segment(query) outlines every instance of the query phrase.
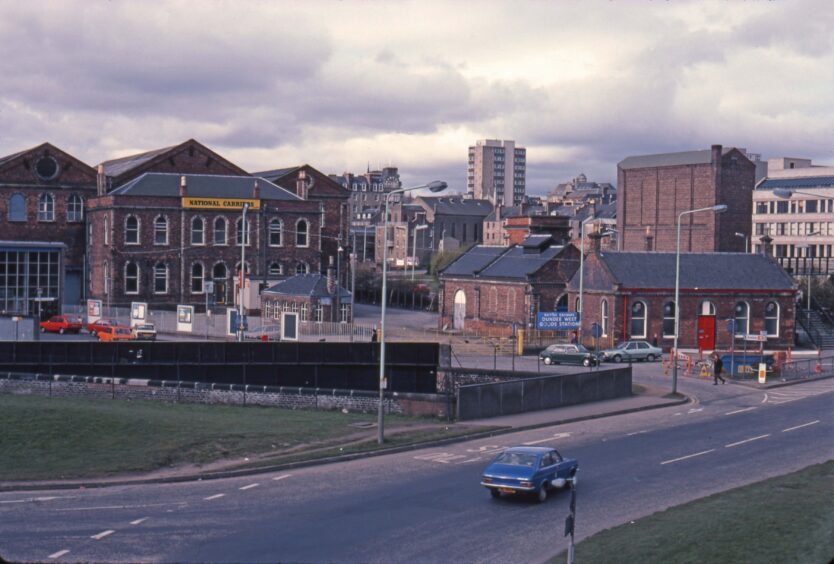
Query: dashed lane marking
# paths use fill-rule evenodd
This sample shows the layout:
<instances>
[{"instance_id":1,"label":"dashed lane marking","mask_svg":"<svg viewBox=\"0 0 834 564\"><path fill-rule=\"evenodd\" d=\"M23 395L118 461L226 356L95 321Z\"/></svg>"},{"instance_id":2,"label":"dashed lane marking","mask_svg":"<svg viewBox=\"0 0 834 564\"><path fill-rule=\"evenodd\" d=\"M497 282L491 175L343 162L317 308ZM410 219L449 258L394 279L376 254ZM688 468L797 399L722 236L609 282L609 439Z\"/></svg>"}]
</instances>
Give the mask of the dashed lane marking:
<instances>
[{"instance_id":1,"label":"dashed lane marking","mask_svg":"<svg viewBox=\"0 0 834 564\"><path fill-rule=\"evenodd\" d=\"M544 439L535 441L531 441L523 443L523 445L528 446L539 444L552 441L558 439L570 437L570 433L557 433L551 437Z\"/></svg>"},{"instance_id":2,"label":"dashed lane marking","mask_svg":"<svg viewBox=\"0 0 834 564\"><path fill-rule=\"evenodd\" d=\"M691 458L707 454L714 451L716 449L710 449L708 450L688 455L674 459L668 460L662 462L659 464L664 465L677 462Z\"/></svg>"},{"instance_id":3,"label":"dashed lane marking","mask_svg":"<svg viewBox=\"0 0 834 564\"><path fill-rule=\"evenodd\" d=\"M457 464L463 464L471 462L475 462L483 459L481 458L483 457L478 457L474 458L454 463Z\"/></svg>"},{"instance_id":4,"label":"dashed lane marking","mask_svg":"<svg viewBox=\"0 0 834 564\"><path fill-rule=\"evenodd\" d=\"M90 538L97 540L100 540L106 537L115 533L115 530L107 530L92 536Z\"/></svg>"},{"instance_id":5,"label":"dashed lane marking","mask_svg":"<svg viewBox=\"0 0 834 564\"><path fill-rule=\"evenodd\" d=\"M728 448L737 446L754 441L769 437L771 434L766 434L732 443L725 445L725 448Z\"/></svg>"},{"instance_id":6,"label":"dashed lane marking","mask_svg":"<svg viewBox=\"0 0 834 564\"><path fill-rule=\"evenodd\" d=\"M71 551L67 550L62 550L57 552L56 552L48 556L49 559L56 559L61 557L69 553Z\"/></svg>"},{"instance_id":7,"label":"dashed lane marking","mask_svg":"<svg viewBox=\"0 0 834 564\"><path fill-rule=\"evenodd\" d=\"M414 457L415 459L441 463L446 464L452 461L467 458L465 455L457 455L452 453L442 452L440 453L430 453L423 455L419 455Z\"/></svg>"},{"instance_id":8,"label":"dashed lane marking","mask_svg":"<svg viewBox=\"0 0 834 564\"><path fill-rule=\"evenodd\" d=\"M208 501L221 498L225 496L227 494L219 493L221 494L216 494L211 496L205 497L204 500Z\"/></svg>"},{"instance_id":9,"label":"dashed lane marking","mask_svg":"<svg viewBox=\"0 0 834 564\"><path fill-rule=\"evenodd\" d=\"M239 488L239 490L243 491L244 490L248 490L259 486L261 484L257 483L253 483Z\"/></svg>"},{"instance_id":10,"label":"dashed lane marking","mask_svg":"<svg viewBox=\"0 0 834 564\"><path fill-rule=\"evenodd\" d=\"M782 430L782 432L788 432L796 430L802 428L810 426L816 424L820 422L819 420L816 420L811 422L800 425L793 427L787 428Z\"/></svg>"},{"instance_id":11,"label":"dashed lane marking","mask_svg":"<svg viewBox=\"0 0 834 564\"><path fill-rule=\"evenodd\" d=\"M633 433L629 433L625 436L634 436L636 435L648 433L648 431L646 430L640 430L642 431L631 432Z\"/></svg>"},{"instance_id":12,"label":"dashed lane marking","mask_svg":"<svg viewBox=\"0 0 834 564\"><path fill-rule=\"evenodd\" d=\"M691 413L689 414L700 412L704 410L704 408L702 407L700 408L693 408L689 409L688 413Z\"/></svg>"},{"instance_id":13,"label":"dashed lane marking","mask_svg":"<svg viewBox=\"0 0 834 564\"><path fill-rule=\"evenodd\" d=\"M291 474L286 474L278 476L272 478L272 480L276 481L285 479L291 476Z\"/></svg>"},{"instance_id":14,"label":"dashed lane marking","mask_svg":"<svg viewBox=\"0 0 834 564\"><path fill-rule=\"evenodd\" d=\"M130 522L131 525L138 525L142 523L148 519L147 517L138 519L135 520Z\"/></svg>"},{"instance_id":15,"label":"dashed lane marking","mask_svg":"<svg viewBox=\"0 0 834 564\"><path fill-rule=\"evenodd\" d=\"M752 407L748 407L725 413L725 415L731 415L744 412L750 411L756 409L755 405Z\"/></svg>"},{"instance_id":16,"label":"dashed lane marking","mask_svg":"<svg viewBox=\"0 0 834 564\"><path fill-rule=\"evenodd\" d=\"M28 498L13 500L8 500L0 501L0 504L11 504L22 503L37 502L50 501L58 499L69 499L79 497L77 496L47 496L45 497L40 497Z\"/></svg>"}]
</instances>

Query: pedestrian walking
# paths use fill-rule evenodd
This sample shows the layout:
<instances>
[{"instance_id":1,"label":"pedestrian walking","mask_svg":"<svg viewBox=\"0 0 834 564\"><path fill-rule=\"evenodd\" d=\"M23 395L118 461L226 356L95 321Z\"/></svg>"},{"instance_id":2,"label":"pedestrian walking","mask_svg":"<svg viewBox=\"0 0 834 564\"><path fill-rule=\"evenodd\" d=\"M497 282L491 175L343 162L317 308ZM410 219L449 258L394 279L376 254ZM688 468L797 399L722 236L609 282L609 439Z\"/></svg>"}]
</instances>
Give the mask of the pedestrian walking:
<instances>
[{"instance_id":1,"label":"pedestrian walking","mask_svg":"<svg viewBox=\"0 0 834 564\"><path fill-rule=\"evenodd\" d=\"M371 337L371 342L379 342L379 334L377 329L375 328L374 327Z\"/></svg>"},{"instance_id":2,"label":"pedestrian walking","mask_svg":"<svg viewBox=\"0 0 834 564\"><path fill-rule=\"evenodd\" d=\"M714 385L717 385L720 379L723 385L727 382L722 376L723 366L723 362L717 352L714 352L713 355L714 379Z\"/></svg>"}]
</instances>

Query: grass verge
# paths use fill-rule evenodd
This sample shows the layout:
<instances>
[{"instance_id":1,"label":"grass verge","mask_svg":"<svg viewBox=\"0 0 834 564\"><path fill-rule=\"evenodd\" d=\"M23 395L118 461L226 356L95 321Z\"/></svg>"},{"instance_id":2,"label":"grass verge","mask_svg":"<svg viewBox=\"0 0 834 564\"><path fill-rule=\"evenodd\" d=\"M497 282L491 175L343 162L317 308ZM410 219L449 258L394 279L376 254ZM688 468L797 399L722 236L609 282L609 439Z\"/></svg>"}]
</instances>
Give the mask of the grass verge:
<instances>
[{"instance_id":1,"label":"grass verge","mask_svg":"<svg viewBox=\"0 0 834 564\"><path fill-rule=\"evenodd\" d=\"M834 460L795 473L767 480L694 501L593 535L576 545L576 562L613 563L631 562L672 564L719 563L782 563L787 562L830 563L834 549ZM554 564L565 562L567 553L563 552L549 561Z\"/></svg>"},{"instance_id":2,"label":"grass verge","mask_svg":"<svg viewBox=\"0 0 834 564\"><path fill-rule=\"evenodd\" d=\"M376 421L376 414L348 413L329 411L286 410L273 408L183 404L141 401L81 400L32 396L0 395L0 480L46 480L99 477L158 470L185 464L206 464L214 461L256 455L273 463L279 462L271 455L286 454L296 460L310 457L305 452L333 448L337 453L340 443L351 449L376 447L353 444L374 433L374 428L364 430L350 425ZM434 424L438 421L386 415L387 432ZM440 431L414 431L402 435L392 434L388 445L425 440L428 432L450 435L438 424Z\"/></svg>"}]
</instances>

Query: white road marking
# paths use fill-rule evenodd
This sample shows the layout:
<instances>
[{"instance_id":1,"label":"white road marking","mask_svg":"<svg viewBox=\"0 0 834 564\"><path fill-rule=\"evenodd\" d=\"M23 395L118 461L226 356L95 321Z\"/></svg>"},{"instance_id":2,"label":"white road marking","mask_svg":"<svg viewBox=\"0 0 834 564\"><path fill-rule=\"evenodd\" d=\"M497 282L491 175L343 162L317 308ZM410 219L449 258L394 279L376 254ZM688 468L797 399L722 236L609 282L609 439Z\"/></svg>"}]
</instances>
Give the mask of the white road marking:
<instances>
[{"instance_id":1,"label":"white road marking","mask_svg":"<svg viewBox=\"0 0 834 564\"><path fill-rule=\"evenodd\" d=\"M130 522L131 525L138 525L147 520L148 519L146 516L145 518L141 518Z\"/></svg>"},{"instance_id":2,"label":"white road marking","mask_svg":"<svg viewBox=\"0 0 834 564\"><path fill-rule=\"evenodd\" d=\"M558 433L552 436L552 437L540 440L527 442L523 443L524 446L529 446L543 443L552 441L557 439L569 437L571 433Z\"/></svg>"},{"instance_id":3,"label":"white road marking","mask_svg":"<svg viewBox=\"0 0 834 564\"><path fill-rule=\"evenodd\" d=\"M438 458L433 460L433 462L435 462L447 464L453 460L457 460L462 458L466 458L467 457L463 455L459 455L449 454L449 455L442 458Z\"/></svg>"},{"instance_id":4,"label":"white road marking","mask_svg":"<svg viewBox=\"0 0 834 564\"><path fill-rule=\"evenodd\" d=\"M414 458L419 460L423 460L447 464L451 461L460 459L467 458L466 455L457 455L452 453L444 452L439 453L430 453L422 455L415 456Z\"/></svg>"},{"instance_id":5,"label":"white road marking","mask_svg":"<svg viewBox=\"0 0 834 564\"><path fill-rule=\"evenodd\" d=\"M78 497L78 496L50 496L46 497L27 498L16 500L10 500L0 501L0 504L4 504L25 503L30 502L49 501L59 499Z\"/></svg>"},{"instance_id":6,"label":"white road marking","mask_svg":"<svg viewBox=\"0 0 834 564\"><path fill-rule=\"evenodd\" d=\"M736 446L757 440L769 437L771 435L769 434L764 434L766 435L762 435L733 443L725 445L725 448L735 447Z\"/></svg>"},{"instance_id":7,"label":"white road marking","mask_svg":"<svg viewBox=\"0 0 834 564\"><path fill-rule=\"evenodd\" d=\"M454 463L457 464L462 464L471 462L475 462L483 459L481 458L483 457L478 457L474 458Z\"/></svg>"},{"instance_id":8,"label":"white road marking","mask_svg":"<svg viewBox=\"0 0 834 564\"><path fill-rule=\"evenodd\" d=\"M114 533L116 531L112 530L107 530L93 536L89 537L96 540L100 540Z\"/></svg>"},{"instance_id":9,"label":"white road marking","mask_svg":"<svg viewBox=\"0 0 834 564\"><path fill-rule=\"evenodd\" d=\"M207 497L205 497L204 500L208 501L221 498L225 496L227 494L219 493L221 494L217 494Z\"/></svg>"},{"instance_id":10,"label":"white road marking","mask_svg":"<svg viewBox=\"0 0 834 564\"><path fill-rule=\"evenodd\" d=\"M414 456L414 459L421 460L427 460L431 461L437 458L442 458L449 455L449 453L442 452L440 453L429 453L421 455Z\"/></svg>"},{"instance_id":11,"label":"white road marking","mask_svg":"<svg viewBox=\"0 0 834 564\"><path fill-rule=\"evenodd\" d=\"M702 407L700 408L693 408L689 409L688 413L695 413L703 411L704 408Z\"/></svg>"},{"instance_id":12,"label":"white road marking","mask_svg":"<svg viewBox=\"0 0 834 564\"><path fill-rule=\"evenodd\" d=\"M819 423L819 419L811 422L782 430L782 432L788 432L802 428Z\"/></svg>"},{"instance_id":13,"label":"white road marking","mask_svg":"<svg viewBox=\"0 0 834 564\"><path fill-rule=\"evenodd\" d=\"M248 490L259 486L259 483L254 483L239 488L239 490Z\"/></svg>"},{"instance_id":14,"label":"white road marking","mask_svg":"<svg viewBox=\"0 0 834 564\"><path fill-rule=\"evenodd\" d=\"M69 550L62 550L57 552L56 552L48 556L48 558L52 559L56 559L61 557L70 552Z\"/></svg>"},{"instance_id":15,"label":"white road marking","mask_svg":"<svg viewBox=\"0 0 834 564\"><path fill-rule=\"evenodd\" d=\"M56 512L77 511L103 510L122 509L136 509L152 507L168 506L172 505L179 506L183 506L188 505L188 502L175 502L173 503L143 504L137 505L124 505L102 506L81 507L73 508L57 508L52 510Z\"/></svg>"},{"instance_id":16,"label":"white road marking","mask_svg":"<svg viewBox=\"0 0 834 564\"><path fill-rule=\"evenodd\" d=\"M272 478L272 480L276 481L285 479L291 476L291 474L286 474L282 475Z\"/></svg>"},{"instance_id":17,"label":"white road marking","mask_svg":"<svg viewBox=\"0 0 834 564\"><path fill-rule=\"evenodd\" d=\"M674 459L661 462L661 465L663 465L680 461L699 456L709 453L714 451L716 449L710 449L705 451L700 452Z\"/></svg>"},{"instance_id":18,"label":"white road marking","mask_svg":"<svg viewBox=\"0 0 834 564\"><path fill-rule=\"evenodd\" d=\"M505 447L496 445L483 445L473 449L466 449L466 452L470 453L479 454L491 454L498 453L506 449Z\"/></svg>"},{"instance_id":19,"label":"white road marking","mask_svg":"<svg viewBox=\"0 0 834 564\"><path fill-rule=\"evenodd\" d=\"M648 433L648 431L646 430L643 430L635 432L629 433L628 432L627 436L634 436L636 435Z\"/></svg>"},{"instance_id":20,"label":"white road marking","mask_svg":"<svg viewBox=\"0 0 834 564\"><path fill-rule=\"evenodd\" d=\"M725 413L725 415L730 415L745 412L756 409L755 405L754 407L750 407L737 410Z\"/></svg>"}]
</instances>

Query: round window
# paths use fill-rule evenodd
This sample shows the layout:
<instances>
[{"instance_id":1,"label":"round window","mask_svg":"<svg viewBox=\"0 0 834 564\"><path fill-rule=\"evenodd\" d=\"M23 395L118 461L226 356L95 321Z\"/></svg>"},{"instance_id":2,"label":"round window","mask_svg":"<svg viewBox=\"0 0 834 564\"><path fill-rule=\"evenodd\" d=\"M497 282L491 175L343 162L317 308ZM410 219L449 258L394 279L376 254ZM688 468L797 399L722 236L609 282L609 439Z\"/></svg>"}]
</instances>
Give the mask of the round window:
<instances>
[{"instance_id":1,"label":"round window","mask_svg":"<svg viewBox=\"0 0 834 564\"><path fill-rule=\"evenodd\" d=\"M44 180L49 180L54 178L58 174L59 168L57 161L52 157L48 155L43 155L35 162L35 171L38 176L39 177Z\"/></svg>"}]
</instances>

